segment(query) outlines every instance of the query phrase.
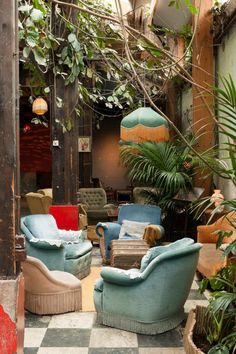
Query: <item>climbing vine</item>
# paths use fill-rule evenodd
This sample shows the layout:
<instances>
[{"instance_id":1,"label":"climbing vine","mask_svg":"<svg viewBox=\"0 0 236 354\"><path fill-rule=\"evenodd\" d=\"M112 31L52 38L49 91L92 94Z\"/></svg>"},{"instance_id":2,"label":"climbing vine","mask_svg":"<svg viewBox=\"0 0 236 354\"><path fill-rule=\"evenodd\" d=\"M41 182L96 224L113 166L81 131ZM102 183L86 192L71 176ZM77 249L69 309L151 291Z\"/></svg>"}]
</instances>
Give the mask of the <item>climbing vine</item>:
<instances>
[{"instance_id":1,"label":"climbing vine","mask_svg":"<svg viewBox=\"0 0 236 354\"><path fill-rule=\"evenodd\" d=\"M105 109L103 114L112 115L120 110L128 110L143 103L144 97L143 91L137 81L137 75L145 85L148 93L153 100L159 99L164 95L166 80L179 72L174 68L175 60L172 55L169 45L168 38L176 35L171 31L163 28L161 40L157 35L157 45L153 45L146 39L128 30L130 52L132 63L136 70L136 74L132 69L124 47L125 36L119 23L119 17L115 17L110 6L105 6L102 0L77 1L82 11L76 10L76 21L72 20L75 11L59 5L54 1L50 2L42 0L19 0L19 34L22 65L29 79L32 95L49 95L48 75L51 71L56 77L61 76L67 86L78 79L78 105L74 108L79 117L82 109L81 102L93 107L96 114L96 108L102 105ZM186 38L191 35L191 30L186 26L180 34ZM56 103L59 108L63 106L63 97L58 97L56 92ZM192 13L197 12L189 0L184 0ZM169 5L179 8L179 0L170 1ZM155 26L150 26L150 32L158 33ZM101 112L97 112L98 119L102 118ZM56 3L52 8L52 2Z\"/></svg>"}]
</instances>

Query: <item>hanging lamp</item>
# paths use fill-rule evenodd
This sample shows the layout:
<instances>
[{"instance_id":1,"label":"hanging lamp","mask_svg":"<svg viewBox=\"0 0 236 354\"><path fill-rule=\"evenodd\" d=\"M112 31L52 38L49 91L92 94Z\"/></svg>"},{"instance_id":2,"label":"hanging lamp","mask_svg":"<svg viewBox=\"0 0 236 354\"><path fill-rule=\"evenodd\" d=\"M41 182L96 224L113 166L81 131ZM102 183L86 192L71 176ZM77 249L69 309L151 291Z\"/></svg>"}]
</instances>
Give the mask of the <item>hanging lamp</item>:
<instances>
[{"instance_id":1,"label":"hanging lamp","mask_svg":"<svg viewBox=\"0 0 236 354\"><path fill-rule=\"evenodd\" d=\"M169 141L169 136L168 121L159 114L149 107L143 107L137 109L123 118L121 122L121 133L120 135L122 142L133 142L154 141L158 142L163 141Z\"/></svg>"},{"instance_id":2,"label":"hanging lamp","mask_svg":"<svg viewBox=\"0 0 236 354\"><path fill-rule=\"evenodd\" d=\"M36 98L33 102L32 107L32 109L33 113L36 113L38 115L42 115L48 111L48 107L47 102L41 97Z\"/></svg>"}]
</instances>

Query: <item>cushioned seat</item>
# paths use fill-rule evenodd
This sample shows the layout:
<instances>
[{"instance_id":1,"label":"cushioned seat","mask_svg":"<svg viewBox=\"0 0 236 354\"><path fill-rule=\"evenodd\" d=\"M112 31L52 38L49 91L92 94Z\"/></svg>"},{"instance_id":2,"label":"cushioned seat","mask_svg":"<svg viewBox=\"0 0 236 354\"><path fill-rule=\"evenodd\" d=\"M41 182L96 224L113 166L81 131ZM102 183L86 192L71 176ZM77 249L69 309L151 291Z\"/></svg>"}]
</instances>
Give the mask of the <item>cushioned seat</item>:
<instances>
[{"instance_id":1,"label":"cushioned seat","mask_svg":"<svg viewBox=\"0 0 236 354\"><path fill-rule=\"evenodd\" d=\"M96 282L94 292L94 301L97 314L97 321L101 324L143 334L152 334L161 333L175 328L184 318L184 305L189 293L196 269L198 261L199 251L202 244L194 244L192 239L185 238L167 246L157 246L150 249L142 259L140 270L136 269L125 270L111 267L103 267L101 274L101 278Z\"/></svg>"},{"instance_id":2,"label":"cushioned seat","mask_svg":"<svg viewBox=\"0 0 236 354\"><path fill-rule=\"evenodd\" d=\"M112 208L116 208L114 204L107 204L107 198L105 190L102 188L80 188L78 192L78 202L83 204L83 205L86 210L90 225L95 224L99 221L103 221L108 219L107 210Z\"/></svg>"},{"instance_id":3,"label":"cushioned seat","mask_svg":"<svg viewBox=\"0 0 236 354\"><path fill-rule=\"evenodd\" d=\"M53 195L52 188L44 188L42 189L38 189L37 192L38 193L48 196L52 198L53 198Z\"/></svg>"},{"instance_id":4,"label":"cushioned seat","mask_svg":"<svg viewBox=\"0 0 236 354\"><path fill-rule=\"evenodd\" d=\"M30 210L31 214L48 214L49 212L49 208L52 204L52 197L47 195L44 195L40 193L29 192L31 193L27 193L25 196L29 210Z\"/></svg>"},{"instance_id":5,"label":"cushioned seat","mask_svg":"<svg viewBox=\"0 0 236 354\"><path fill-rule=\"evenodd\" d=\"M90 269L92 257L92 245L90 241L84 239L85 235L85 231L67 231L58 229L56 222L53 216L49 214L43 215L32 215L21 218L21 231L25 234L26 240L26 249L28 255L39 259L51 270L57 270L66 271L71 273L80 279L86 276L90 273Z\"/></svg>"},{"instance_id":6,"label":"cushioned seat","mask_svg":"<svg viewBox=\"0 0 236 354\"><path fill-rule=\"evenodd\" d=\"M76 277L69 273L60 271L49 271L47 267L38 259L33 257L28 256L26 260L21 263L25 282L25 308L29 311L40 315L65 313L71 311L79 311L82 307L82 302L81 283Z\"/></svg>"},{"instance_id":7,"label":"cushioned seat","mask_svg":"<svg viewBox=\"0 0 236 354\"><path fill-rule=\"evenodd\" d=\"M66 252L65 253L66 259L75 259L86 254L90 251L92 250L92 245L90 241L86 240L82 243L81 243L78 245L77 246L73 244L72 245L68 244L66 248Z\"/></svg>"}]
</instances>

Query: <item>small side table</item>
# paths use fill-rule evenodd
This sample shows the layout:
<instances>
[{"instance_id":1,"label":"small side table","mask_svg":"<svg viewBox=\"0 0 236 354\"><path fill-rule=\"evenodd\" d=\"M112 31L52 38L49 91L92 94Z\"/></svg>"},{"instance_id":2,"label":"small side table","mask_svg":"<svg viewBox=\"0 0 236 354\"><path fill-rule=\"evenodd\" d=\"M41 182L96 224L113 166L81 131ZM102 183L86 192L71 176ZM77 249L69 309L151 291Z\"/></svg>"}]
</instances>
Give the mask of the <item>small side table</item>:
<instances>
[{"instance_id":1,"label":"small side table","mask_svg":"<svg viewBox=\"0 0 236 354\"><path fill-rule=\"evenodd\" d=\"M139 268L140 266L141 261L142 257L146 254L149 248L148 244L143 240L115 240L111 241L111 259L110 257L111 266L124 269Z\"/></svg>"}]
</instances>

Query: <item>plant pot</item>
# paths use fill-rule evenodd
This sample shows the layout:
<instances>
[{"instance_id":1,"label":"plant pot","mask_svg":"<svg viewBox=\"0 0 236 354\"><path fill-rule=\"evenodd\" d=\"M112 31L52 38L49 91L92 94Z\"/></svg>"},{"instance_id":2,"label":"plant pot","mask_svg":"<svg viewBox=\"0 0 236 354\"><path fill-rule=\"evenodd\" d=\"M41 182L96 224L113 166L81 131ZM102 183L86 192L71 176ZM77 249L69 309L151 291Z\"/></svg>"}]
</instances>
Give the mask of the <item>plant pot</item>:
<instances>
[{"instance_id":1,"label":"plant pot","mask_svg":"<svg viewBox=\"0 0 236 354\"><path fill-rule=\"evenodd\" d=\"M205 329L207 325L206 308L207 307L197 306L196 308L190 311L188 317L186 325L184 331L183 341L186 354L202 354L206 353L204 352L196 346L193 340L193 337L198 336L204 336L205 334Z\"/></svg>"}]
</instances>

